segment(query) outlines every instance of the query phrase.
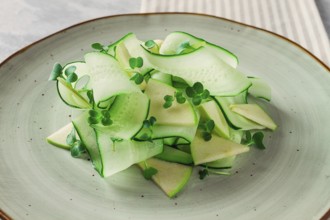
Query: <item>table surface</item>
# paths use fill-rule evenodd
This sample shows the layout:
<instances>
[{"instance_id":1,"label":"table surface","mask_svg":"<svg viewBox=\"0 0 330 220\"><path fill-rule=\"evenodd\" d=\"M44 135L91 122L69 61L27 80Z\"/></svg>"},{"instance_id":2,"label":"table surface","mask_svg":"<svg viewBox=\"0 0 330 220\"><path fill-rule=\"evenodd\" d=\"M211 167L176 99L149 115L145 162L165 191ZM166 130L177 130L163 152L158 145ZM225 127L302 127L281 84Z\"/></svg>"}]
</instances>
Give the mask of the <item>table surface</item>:
<instances>
[{"instance_id":1,"label":"table surface","mask_svg":"<svg viewBox=\"0 0 330 220\"><path fill-rule=\"evenodd\" d=\"M141 0L100 0L96 2L85 0L77 0L73 2L69 2L65 0L51 1L53 0L1 0L0 5L2 9L0 16L0 62L5 59L13 53L21 48L28 45L37 40L57 31L72 25L92 18L116 14L127 13L138 13L140 10ZM328 34L330 37L330 0L315 0Z\"/></svg>"}]
</instances>

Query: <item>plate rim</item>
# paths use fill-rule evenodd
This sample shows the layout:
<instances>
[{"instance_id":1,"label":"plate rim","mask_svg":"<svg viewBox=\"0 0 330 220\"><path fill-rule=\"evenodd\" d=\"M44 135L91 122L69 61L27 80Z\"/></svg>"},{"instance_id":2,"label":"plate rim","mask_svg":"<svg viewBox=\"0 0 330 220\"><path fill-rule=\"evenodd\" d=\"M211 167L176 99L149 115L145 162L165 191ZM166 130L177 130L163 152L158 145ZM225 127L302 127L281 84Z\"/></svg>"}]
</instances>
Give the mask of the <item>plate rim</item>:
<instances>
[{"instance_id":1,"label":"plate rim","mask_svg":"<svg viewBox=\"0 0 330 220\"><path fill-rule=\"evenodd\" d=\"M2 67L17 56L21 54L32 47L52 37L65 32L73 28L86 24L101 20L104 20L119 17L150 16L173 15L188 15L200 17L206 17L220 20L228 22L233 24L251 28L255 30L263 32L271 35L281 40L283 40L297 48L307 55L319 64L330 74L330 67L323 61L307 49L302 46L296 42L286 37L271 31L258 27L241 22L218 16L207 14L202 13L186 12L150 12L148 13L131 13L117 14L98 17L91 19L86 20L76 23L65 28L59 30L37 40L23 47L10 55L3 60L0 64L0 68ZM0 219L9 220L13 220L4 210L0 208ZM320 220L327 220L330 216L330 206L325 213L320 217Z\"/></svg>"}]
</instances>

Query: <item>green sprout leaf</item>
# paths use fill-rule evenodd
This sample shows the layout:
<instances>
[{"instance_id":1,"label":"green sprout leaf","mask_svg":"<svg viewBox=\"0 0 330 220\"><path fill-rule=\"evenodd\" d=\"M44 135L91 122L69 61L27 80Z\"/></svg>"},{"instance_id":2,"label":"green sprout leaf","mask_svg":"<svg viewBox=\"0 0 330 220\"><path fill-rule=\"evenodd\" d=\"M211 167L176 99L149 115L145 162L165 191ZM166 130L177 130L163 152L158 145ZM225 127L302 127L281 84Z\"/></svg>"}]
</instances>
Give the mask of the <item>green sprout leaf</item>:
<instances>
[{"instance_id":1,"label":"green sprout leaf","mask_svg":"<svg viewBox=\"0 0 330 220\"><path fill-rule=\"evenodd\" d=\"M88 119L88 123L91 125L98 124L100 121L100 119L95 117L89 117Z\"/></svg>"},{"instance_id":2,"label":"green sprout leaf","mask_svg":"<svg viewBox=\"0 0 330 220\"><path fill-rule=\"evenodd\" d=\"M197 82L193 84L193 90L198 94L202 94L204 90L202 83L198 82Z\"/></svg>"},{"instance_id":3,"label":"green sprout leaf","mask_svg":"<svg viewBox=\"0 0 330 220\"><path fill-rule=\"evenodd\" d=\"M253 135L252 139L254 140L255 146L259 149L266 149L263 143L264 134L261 132L257 132L254 134Z\"/></svg>"},{"instance_id":4,"label":"green sprout leaf","mask_svg":"<svg viewBox=\"0 0 330 220\"><path fill-rule=\"evenodd\" d=\"M155 42L156 41L150 40L149 40L145 42L145 46L149 49L150 49L157 45Z\"/></svg>"},{"instance_id":5,"label":"green sprout leaf","mask_svg":"<svg viewBox=\"0 0 330 220\"><path fill-rule=\"evenodd\" d=\"M133 77L130 78L130 80L133 80L137 85L141 84L144 80L144 76L143 75L139 73L135 73Z\"/></svg>"},{"instance_id":6,"label":"green sprout leaf","mask_svg":"<svg viewBox=\"0 0 330 220\"><path fill-rule=\"evenodd\" d=\"M254 133L252 136L250 131L246 131L245 136L245 141L244 139L243 144L251 146L255 146L257 148L262 150L266 148L263 143L264 134L261 131Z\"/></svg>"},{"instance_id":7,"label":"green sprout leaf","mask_svg":"<svg viewBox=\"0 0 330 220\"><path fill-rule=\"evenodd\" d=\"M206 88L202 93L201 95L202 99L206 99L209 98L210 94L210 93Z\"/></svg>"},{"instance_id":8,"label":"green sprout leaf","mask_svg":"<svg viewBox=\"0 0 330 220\"><path fill-rule=\"evenodd\" d=\"M110 112L107 110L102 110L101 113L104 118L110 118Z\"/></svg>"},{"instance_id":9,"label":"green sprout leaf","mask_svg":"<svg viewBox=\"0 0 330 220\"><path fill-rule=\"evenodd\" d=\"M211 133L213 130L215 126L215 125L214 121L210 119L211 120L207 120L205 123L205 125L206 131Z\"/></svg>"},{"instance_id":10,"label":"green sprout leaf","mask_svg":"<svg viewBox=\"0 0 330 220\"><path fill-rule=\"evenodd\" d=\"M141 57L136 57L138 58L131 57L129 60L129 64L131 69L140 68L143 66L143 58Z\"/></svg>"},{"instance_id":11,"label":"green sprout leaf","mask_svg":"<svg viewBox=\"0 0 330 220\"><path fill-rule=\"evenodd\" d=\"M113 122L110 118L106 118L104 117L101 121L102 125L106 126L110 126Z\"/></svg>"},{"instance_id":12,"label":"green sprout leaf","mask_svg":"<svg viewBox=\"0 0 330 220\"><path fill-rule=\"evenodd\" d=\"M94 101L93 92L94 91L91 90L87 91L87 96L89 100L89 102L90 104L94 104Z\"/></svg>"},{"instance_id":13,"label":"green sprout leaf","mask_svg":"<svg viewBox=\"0 0 330 220\"><path fill-rule=\"evenodd\" d=\"M199 96L194 96L192 99L192 103L196 106L200 105L202 101L202 98Z\"/></svg>"},{"instance_id":14,"label":"green sprout leaf","mask_svg":"<svg viewBox=\"0 0 330 220\"><path fill-rule=\"evenodd\" d=\"M77 141L76 136L75 128L73 128L69 135L68 135L66 139L66 143L70 146L74 146L72 145Z\"/></svg>"},{"instance_id":15,"label":"green sprout leaf","mask_svg":"<svg viewBox=\"0 0 330 220\"><path fill-rule=\"evenodd\" d=\"M195 89L194 91L193 87L187 87L185 90L186 95L191 98L193 98L196 94Z\"/></svg>"},{"instance_id":16,"label":"green sprout leaf","mask_svg":"<svg viewBox=\"0 0 330 220\"><path fill-rule=\"evenodd\" d=\"M181 43L176 52L177 54L181 54L188 53L194 50L195 50L195 48L191 46L189 41L185 41Z\"/></svg>"},{"instance_id":17,"label":"green sprout leaf","mask_svg":"<svg viewBox=\"0 0 330 220\"><path fill-rule=\"evenodd\" d=\"M212 137L211 133L207 132L202 132L202 136L205 142L206 141L210 141L212 138Z\"/></svg>"},{"instance_id":18,"label":"green sprout leaf","mask_svg":"<svg viewBox=\"0 0 330 220\"><path fill-rule=\"evenodd\" d=\"M153 167L149 167L145 169L144 168L143 174L144 178L148 180L151 180L153 175L157 174L158 172L159 171L155 168Z\"/></svg>"},{"instance_id":19,"label":"green sprout leaf","mask_svg":"<svg viewBox=\"0 0 330 220\"><path fill-rule=\"evenodd\" d=\"M156 122L157 121L155 117L151 116L149 119L150 125L153 126Z\"/></svg>"},{"instance_id":20,"label":"green sprout leaf","mask_svg":"<svg viewBox=\"0 0 330 220\"><path fill-rule=\"evenodd\" d=\"M94 110L89 110L89 113L90 117L95 117L93 118L98 117L100 116L100 115L98 111Z\"/></svg>"},{"instance_id":21,"label":"green sprout leaf","mask_svg":"<svg viewBox=\"0 0 330 220\"><path fill-rule=\"evenodd\" d=\"M81 156L81 154L83 154L86 150L86 149L82 142L78 140L78 141L75 142L72 146L70 150L71 152L71 156L76 158Z\"/></svg>"},{"instance_id":22,"label":"green sprout leaf","mask_svg":"<svg viewBox=\"0 0 330 220\"><path fill-rule=\"evenodd\" d=\"M199 179L203 180L205 177L209 175L208 169L201 169L203 170L199 170L198 174L199 172Z\"/></svg>"},{"instance_id":23,"label":"green sprout leaf","mask_svg":"<svg viewBox=\"0 0 330 220\"><path fill-rule=\"evenodd\" d=\"M68 67L65 71L65 74L67 77L71 74L75 73L76 69L76 66L72 66Z\"/></svg>"},{"instance_id":24,"label":"green sprout leaf","mask_svg":"<svg viewBox=\"0 0 330 220\"><path fill-rule=\"evenodd\" d=\"M143 127L146 128L150 128L151 126L150 122L148 121L150 120L144 120L143 123Z\"/></svg>"},{"instance_id":25,"label":"green sprout leaf","mask_svg":"<svg viewBox=\"0 0 330 220\"><path fill-rule=\"evenodd\" d=\"M93 43L91 46L93 49L100 50L100 51L103 50L103 45L99 43Z\"/></svg>"},{"instance_id":26,"label":"green sprout leaf","mask_svg":"<svg viewBox=\"0 0 330 220\"><path fill-rule=\"evenodd\" d=\"M67 82L72 83L76 81L77 81L78 77L76 73L70 73L72 74L68 75L66 80Z\"/></svg>"},{"instance_id":27,"label":"green sprout leaf","mask_svg":"<svg viewBox=\"0 0 330 220\"><path fill-rule=\"evenodd\" d=\"M51 72L49 79L50 81L53 80L57 80L58 77L61 76L62 72L62 68L63 69L61 65L59 63L55 63Z\"/></svg>"}]
</instances>

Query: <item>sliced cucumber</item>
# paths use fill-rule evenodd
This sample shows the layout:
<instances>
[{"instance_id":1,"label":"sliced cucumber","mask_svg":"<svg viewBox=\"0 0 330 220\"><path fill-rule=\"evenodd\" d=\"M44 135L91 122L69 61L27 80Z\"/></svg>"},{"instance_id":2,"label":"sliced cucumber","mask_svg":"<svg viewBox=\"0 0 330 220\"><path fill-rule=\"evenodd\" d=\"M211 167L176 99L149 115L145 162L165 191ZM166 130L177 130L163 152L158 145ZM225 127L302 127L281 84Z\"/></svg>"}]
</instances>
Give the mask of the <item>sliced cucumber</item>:
<instances>
[{"instance_id":1,"label":"sliced cucumber","mask_svg":"<svg viewBox=\"0 0 330 220\"><path fill-rule=\"evenodd\" d=\"M185 126L175 125L161 125L156 123L153 127L153 133L152 138L155 139L170 137L176 136L181 138L185 140L185 143L191 143L195 136L198 125L197 123L194 125Z\"/></svg>"},{"instance_id":2,"label":"sliced cucumber","mask_svg":"<svg viewBox=\"0 0 330 220\"><path fill-rule=\"evenodd\" d=\"M127 62L129 58L134 58L141 57L143 60L143 65L139 70L141 73L143 75L153 69L149 62L148 61L145 57L143 51L144 51L143 46L143 42L138 39L133 33L126 35L126 36L117 46L121 51L121 58L118 57L118 60L121 60L122 63L125 68L126 69L130 69L130 67ZM123 61L125 58L127 61ZM126 48L124 50L123 46L124 47Z\"/></svg>"},{"instance_id":3,"label":"sliced cucumber","mask_svg":"<svg viewBox=\"0 0 330 220\"><path fill-rule=\"evenodd\" d=\"M71 147L66 143L66 139L68 135L69 135L73 128L73 127L72 123L69 123L57 131L46 138L46 139L48 143L53 145L57 147L69 150Z\"/></svg>"},{"instance_id":4,"label":"sliced cucumber","mask_svg":"<svg viewBox=\"0 0 330 220\"><path fill-rule=\"evenodd\" d=\"M115 57L116 57L117 54L116 53L117 46L126 38L130 36L131 35L133 35L133 33L129 33L125 35L121 38L110 45L109 45L107 53L112 56Z\"/></svg>"},{"instance_id":5,"label":"sliced cucumber","mask_svg":"<svg viewBox=\"0 0 330 220\"><path fill-rule=\"evenodd\" d=\"M232 167L233 167L234 162L236 158L236 156L232 156L228 157L221 159L210 162L203 164L205 166L209 168L216 169L228 169Z\"/></svg>"},{"instance_id":6,"label":"sliced cucumber","mask_svg":"<svg viewBox=\"0 0 330 220\"><path fill-rule=\"evenodd\" d=\"M191 144L179 144L181 145L177 145L177 148L182 151L187 153L191 154L190 145Z\"/></svg>"},{"instance_id":7,"label":"sliced cucumber","mask_svg":"<svg viewBox=\"0 0 330 220\"><path fill-rule=\"evenodd\" d=\"M209 120L213 120L215 125L213 132L220 136L225 138L228 139L230 138L230 129L228 124L221 110L214 100L210 100L212 101L206 102L204 103L199 106L199 109L201 113L201 117Z\"/></svg>"},{"instance_id":8,"label":"sliced cucumber","mask_svg":"<svg viewBox=\"0 0 330 220\"><path fill-rule=\"evenodd\" d=\"M131 93L141 93L139 87L132 81L130 79L126 72L123 71L116 59L109 55L99 52L93 52L85 54L85 59L86 63L90 70L91 86L93 90L94 99L96 103L107 100L115 95Z\"/></svg>"},{"instance_id":9,"label":"sliced cucumber","mask_svg":"<svg viewBox=\"0 0 330 220\"><path fill-rule=\"evenodd\" d=\"M230 109L234 112L242 116L263 126L272 130L274 130L278 127L277 126L273 120L271 118L259 105L255 104L232 104L231 106L230 104Z\"/></svg>"},{"instance_id":10,"label":"sliced cucumber","mask_svg":"<svg viewBox=\"0 0 330 220\"><path fill-rule=\"evenodd\" d=\"M192 164L193 162L191 155L183 151L164 145L163 150L163 152L155 156L155 158L156 158L170 162L174 162L184 164Z\"/></svg>"},{"instance_id":11,"label":"sliced cucumber","mask_svg":"<svg viewBox=\"0 0 330 220\"><path fill-rule=\"evenodd\" d=\"M172 76L169 74L163 73L158 71L154 71L156 72L152 73L151 78L157 80L166 84L172 86Z\"/></svg>"},{"instance_id":12,"label":"sliced cucumber","mask_svg":"<svg viewBox=\"0 0 330 220\"><path fill-rule=\"evenodd\" d=\"M80 82L81 84L81 79L87 76L89 77L89 71L87 66L84 62L80 61L76 62L73 62L66 65L63 69L63 73L69 68L74 66L76 68L75 73L77 74L78 80L75 82L71 84L67 83L64 78L58 78L57 85L57 90L59 95L63 102L67 104L68 106L76 108L81 108L83 109L90 108L90 105L85 91L90 88L90 86L89 79L86 83L82 92L78 92L75 88L79 83ZM62 75L65 77L65 74Z\"/></svg>"},{"instance_id":13,"label":"sliced cucumber","mask_svg":"<svg viewBox=\"0 0 330 220\"><path fill-rule=\"evenodd\" d=\"M150 105L149 116L154 116L157 120L156 125L172 125L189 126L197 124L197 117L192 105L187 102L183 104L179 104L175 100L170 108L164 108L163 106L165 102L164 97L167 95L174 96L174 93L178 90L166 84L153 79L150 79L146 88L145 93L150 99Z\"/></svg>"},{"instance_id":14,"label":"sliced cucumber","mask_svg":"<svg viewBox=\"0 0 330 220\"><path fill-rule=\"evenodd\" d=\"M132 93L126 94L118 95L115 100L110 109L110 116L113 122L110 126L104 126L100 123L92 126L97 130L105 133L110 137L124 139L130 139L143 127L143 122L146 118L148 114L149 104L149 99L145 94L141 93Z\"/></svg>"},{"instance_id":15,"label":"sliced cucumber","mask_svg":"<svg viewBox=\"0 0 330 220\"><path fill-rule=\"evenodd\" d=\"M72 121L73 124L81 140L85 146L88 153L91 159L93 165L95 169L102 177L102 171L103 167L100 153L98 145L97 146L96 135L94 129L89 126L88 119L89 115L88 111L86 111L80 115Z\"/></svg>"},{"instance_id":16,"label":"sliced cucumber","mask_svg":"<svg viewBox=\"0 0 330 220\"><path fill-rule=\"evenodd\" d=\"M148 167L152 167L158 170L156 174L152 176L152 180L164 191L167 196L171 198L181 191L187 183L192 173L192 167L176 163L168 162L153 158L146 160ZM139 167L143 170L147 169L145 163L138 163Z\"/></svg>"},{"instance_id":17,"label":"sliced cucumber","mask_svg":"<svg viewBox=\"0 0 330 220\"><path fill-rule=\"evenodd\" d=\"M191 46L197 49L198 47L203 45L208 50L220 59L221 59L230 65L234 68L236 68L238 64L238 59L234 54L227 50L219 46L206 41L200 38L194 36L190 34L183 32L178 31L170 33L167 37L166 37L161 46L160 50L160 54L164 54L169 55L177 54L178 50L182 44L182 43L187 42L189 42L190 46Z\"/></svg>"},{"instance_id":18,"label":"sliced cucumber","mask_svg":"<svg viewBox=\"0 0 330 220\"><path fill-rule=\"evenodd\" d=\"M163 151L163 140L155 140L152 142L147 141L143 142L129 140L125 140L113 141L108 134L97 131L96 132L97 141L101 157L103 168L101 174L102 176L107 177L119 172L127 168L136 163L138 163L158 154Z\"/></svg>"},{"instance_id":19,"label":"sliced cucumber","mask_svg":"<svg viewBox=\"0 0 330 220\"><path fill-rule=\"evenodd\" d=\"M179 137L167 137L169 138L164 138L163 141L164 141L164 145L166 145L170 146L175 145L178 138Z\"/></svg>"},{"instance_id":20,"label":"sliced cucumber","mask_svg":"<svg viewBox=\"0 0 330 220\"><path fill-rule=\"evenodd\" d=\"M248 93L257 98L261 98L266 100L269 101L271 100L271 89L269 85L263 79L254 77L249 77L249 79L252 83L252 86L248 89Z\"/></svg>"},{"instance_id":21,"label":"sliced cucumber","mask_svg":"<svg viewBox=\"0 0 330 220\"><path fill-rule=\"evenodd\" d=\"M235 104L239 104L246 103L246 92L245 92L233 97L215 97L215 99L217 103L221 108L227 120L233 128L238 129L245 130L258 129L262 129L265 127L250 120L249 120L234 112L230 109L230 105Z\"/></svg>"},{"instance_id":22,"label":"sliced cucumber","mask_svg":"<svg viewBox=\"0 0 330 220\"><path fill-rule=\"evenodd\" d=\"M226 96L233 96L238 94L250 87L251 83L246 76L209 52L205 47L201 47L190 53L178 55L166 55L154 54L142 47L144 52L144 55L148 60L153 68L162 72L168 73L182 78L191 86L196 82L201 82L207 90L208 89L211 95Z\"/></svg>"},{"instance_id":23,"label":"sliced cucumber","mask_svg":"<svg viewBox=\"0 0 330 220\"><path fill-rule=\"evenodd\" d=\"M213 135L211 140L209 141L205 141L202 137L201 133L198 131L191 145L191 152L194 162L195 165L201 164L214 161L239 154L249 151L249 147L231 141L217 136Z\"/></svg>"}]
</instances>

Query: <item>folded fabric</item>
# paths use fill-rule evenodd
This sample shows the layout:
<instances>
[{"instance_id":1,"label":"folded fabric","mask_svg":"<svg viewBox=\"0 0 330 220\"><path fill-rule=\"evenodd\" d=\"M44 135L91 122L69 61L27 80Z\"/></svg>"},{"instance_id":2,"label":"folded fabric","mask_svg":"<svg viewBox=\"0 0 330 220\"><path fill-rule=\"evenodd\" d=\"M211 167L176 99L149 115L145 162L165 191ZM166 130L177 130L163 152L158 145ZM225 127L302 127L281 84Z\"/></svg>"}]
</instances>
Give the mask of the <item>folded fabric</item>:
<instances>
[{"instance_id":1,"label":"folded fabric","mask_svg":"<svg viewBox=\"0 0 330 220\"><path fill-rule=\"evenodd\" d=\"M272 31L288 38L296 42L308 50L325 63L330 66L330 47L328 38L319 13L314 0L271 0L267 1L263 0L142 0L140 11L143 13L148 12L193 12L213 15L230 19Z\"/></svg>"}]
</instances>

